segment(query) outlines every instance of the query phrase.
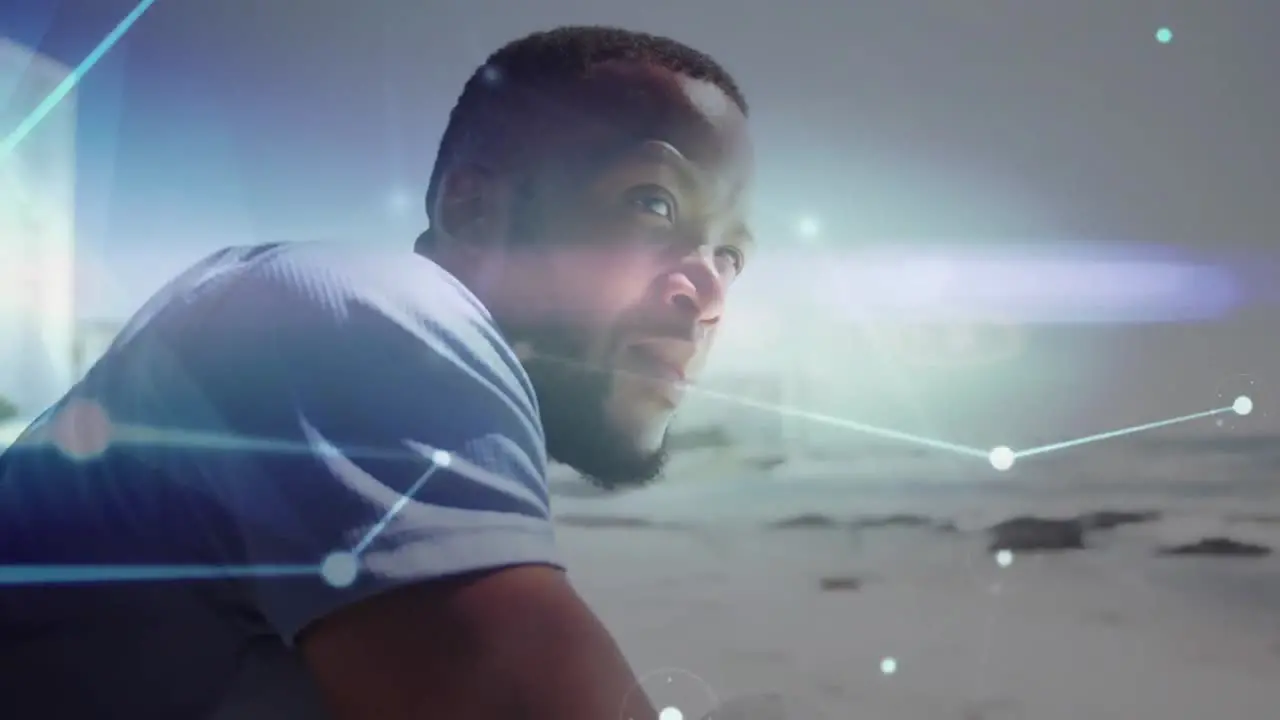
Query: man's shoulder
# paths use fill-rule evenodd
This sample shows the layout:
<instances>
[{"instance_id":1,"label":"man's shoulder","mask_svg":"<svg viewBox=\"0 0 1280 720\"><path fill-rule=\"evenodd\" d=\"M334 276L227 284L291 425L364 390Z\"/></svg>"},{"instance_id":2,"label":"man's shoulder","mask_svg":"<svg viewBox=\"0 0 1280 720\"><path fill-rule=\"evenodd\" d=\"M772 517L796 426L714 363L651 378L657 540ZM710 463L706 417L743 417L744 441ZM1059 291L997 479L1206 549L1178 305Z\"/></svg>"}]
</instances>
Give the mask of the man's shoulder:
<instances>
[{"instance_id":1,"label":"man's shoulder","mask_svg":"<svg viewBox=\"0 0 1280 720\"><path fill-rule=\"evenodd\" d=\"M295 243L226 248L196 264L156 294L130 322L103 359L101 377L117 377L120 367L175 365L173 374L154 369L145 380L152 387L169 375L203 387L220 377L260 376L290 357L288 373L320 374L340 365L360 368L361 384L379 383L377 368L398 368L427 377L455 395L499 393L525 416L537 416L532 386L512 350L479 300L456 278L433 261L406 250L321 243Z\"/></svg>"},{"instance_id":2,"label":"man's shoulder","mask_svg":"<svg viewBox=\"0 0 1280 720\"><path fill-rule=\"evenodd\" d=\"M182 304L209 295L252 293L279 301L284 298L306 303L338 305L357 304L389 310L410 311L413 315L436 316L439 322L455 318L492 323L487 310L461 282L434 261L407 250L332 243L311 242L228 247L203 259L174 281L156 297L165 305Z\"/></svg>"},{"instance_id":3,"label":"man's shoulder","mask_svg":"<svg viewBox=\"0 0 1280 720\"><path fill-rule=\"evenodd\" d=\"M435 262L410 251L384 247L314 242L227 247L200 260L157 292L125 326L121 338L157 331L168 339L208 333L215 326L234 326L241 331L265 326L291 327L293 334L318 333L404 332L423 340L492 344L506 354L505 345L488 311L461 281Z\"/></svg>"},{"instance_id":4,"label":"man's shoulder","mask_svg":"<svg viewBox=\"0 0 1280 720\"><path fill-rule=\"evenodd\" d=\"M458 324L478 324L490 327L494 324L488 311L474 294L458 279L434 261L411 251L385 247L369 248L331 244L314 243L284 246L278 249L276 255L263 261L270 268L278 268L280 275L326 289L334 296L344 297L350 302L390 313L449 327Z\"/></svg>"}]
</instances>

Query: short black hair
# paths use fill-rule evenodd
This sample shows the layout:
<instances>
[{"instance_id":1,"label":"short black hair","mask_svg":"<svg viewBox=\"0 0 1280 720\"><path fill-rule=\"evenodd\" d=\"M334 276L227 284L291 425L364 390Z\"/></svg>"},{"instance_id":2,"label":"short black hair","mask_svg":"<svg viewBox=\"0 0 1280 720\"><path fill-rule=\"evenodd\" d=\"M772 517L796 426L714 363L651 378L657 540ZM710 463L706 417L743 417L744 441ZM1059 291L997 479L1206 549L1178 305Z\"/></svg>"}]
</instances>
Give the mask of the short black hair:
<instances>
[{"instance_id":1,"label":"short black hair","mask_svg":"<svg viewBox=\"0 0 1280 720\"><path fill-rule=\"evenodd\" d=\"M710 56L670 38L605 26L566 26L534 33L509 43L492 54L470 77L452 110L438 150L426 197L427 215L432 213L443 175L473 144L486 142L485 134L493 131L492 115L496 113L518 117L532 109L525 106L530 95L551 84L569 82L586 77L596 65L613 62L634 62L652 65L715 85L729 97L745 115L748 111L747 102L731 75Z\"/></svg>"}]
</instances>

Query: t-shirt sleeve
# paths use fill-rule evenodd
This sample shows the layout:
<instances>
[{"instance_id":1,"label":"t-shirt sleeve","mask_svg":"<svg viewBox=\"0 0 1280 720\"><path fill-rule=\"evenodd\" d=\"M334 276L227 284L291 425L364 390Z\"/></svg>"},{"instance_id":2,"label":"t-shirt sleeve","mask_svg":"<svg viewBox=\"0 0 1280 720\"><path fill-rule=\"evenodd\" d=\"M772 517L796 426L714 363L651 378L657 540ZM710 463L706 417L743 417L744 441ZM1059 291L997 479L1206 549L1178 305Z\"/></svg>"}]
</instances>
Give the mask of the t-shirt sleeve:
<instances>
[{"instance_id":1,"label":"t-shirt sleeve","mask_svg":"<svg viewBox=\"0 0 1280 720\"><path fill-rule=\"evenodd\" d=\"M234 530L226 562L245 565L249 591L262 614L290 643L305 626L345 605L395 587L504 566L558 564L545 479L546 458L534 397L520 366L478 303L448 275L424 261L421 272L389 271L381 286L364 276L286 257L259 261L183 312L184 321L167 323L174 366L187 381L187 389L173 395L211 409L203 426L184 440L190 470L227 513Z\"/></svg>"}]
</instances>

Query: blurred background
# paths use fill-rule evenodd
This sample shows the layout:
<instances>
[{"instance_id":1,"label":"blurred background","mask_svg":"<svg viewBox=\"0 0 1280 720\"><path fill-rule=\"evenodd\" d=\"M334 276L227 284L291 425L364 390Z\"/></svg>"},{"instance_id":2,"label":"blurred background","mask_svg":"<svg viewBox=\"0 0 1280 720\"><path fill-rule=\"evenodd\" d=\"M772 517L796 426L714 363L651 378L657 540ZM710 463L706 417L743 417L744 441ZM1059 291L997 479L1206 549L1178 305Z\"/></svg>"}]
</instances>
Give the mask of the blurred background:
<instances>
[{"instance_id":1,"label":"blurred background","mask_svg":"<svg viewBox=\"0 0 1280 720\"><path fill-rule=\"evenodd\" d=\"M680 420L688 443L726 443L760 452L823 454L873 440L833 417L977 447L1027 447L1231 405L1243 393L1255 400L1255 412L1177 424L1159 432L1202 437L1267 437L1280 429L1267 400L1280 372L1280 222L1280 99L1279 9L1249 0L903 1L888 3L780 3L763 1L393 0L158 0L7 0L0 14L0 194L0 393L12 427L39 413L84 372L143 300L184 267L223 246L286 240L323 240L408 247L425 223L422 199L440 133L465 79L498 45L528 32L564 24L612 24L669 35L714 55L738 77L752 105L761 172L756 221L763 251L743 278L705 386ZM96 53L113 29L119 41Z\"/></svg>"},{"instance_id":2,"label":"blurred background","mask_svg":"<svg viewBox=\"0 0 1280 720\"><path fill-rule=\"evenodd\" d=\"M702 391L682 410L667 484L606 497L560 467L552 478L558 534L576 585L618 639L664 717L699 717L721 699L775 690L806 703L790 717L1193 720L1275 718L1280 667L1280 417L1275 410L1280 371L1280 4L1259 0L896 0L889 2L720 0L0 0L0 448L77 381L150 294L191 263L227 245L314 240L408 248L426 223L422 200L446 118L465 80L497 46L532 31L564 24L611 24L673 36L715 56L737 77L751 104L761 174L754 221L762 249L737 285ZM1054 449L996 474L985 449ZM1251 400L1247 415L1230 410L1240 396Z\"/></svg>"}]
</instances>

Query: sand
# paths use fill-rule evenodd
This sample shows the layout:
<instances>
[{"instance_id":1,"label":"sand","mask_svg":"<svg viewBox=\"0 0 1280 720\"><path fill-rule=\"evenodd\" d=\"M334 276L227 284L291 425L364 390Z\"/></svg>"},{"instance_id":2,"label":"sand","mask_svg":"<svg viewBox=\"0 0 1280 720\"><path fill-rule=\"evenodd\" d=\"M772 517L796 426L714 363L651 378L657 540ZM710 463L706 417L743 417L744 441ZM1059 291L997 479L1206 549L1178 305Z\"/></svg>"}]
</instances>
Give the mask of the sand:
<instances>
[{"instance_id":1,"label":"sand","mask_svg":"<svg viewBox=\"0 0 1280 720\"><path fill-rule=\"evenodd\" d=\"M740 468L711 481L677 482L617 497L558 496L562 541L577 586L615 634L657 705L677 707L684 718L698 719L720 702L752 696L781 697L785 715L765 700L740 718L873 718L877 720L1174 720L1273 720L1280 712L1280 557L1169 557L1160 548L1211 536L1230 537L1280 549L1280 504L1237 492L1187 493L1167 485L1140 491L1042 484L1024 477L1005 484L970 479L927 491L912 483L834 487L792 467L767 475ZM1158 510L1159 518L1089 533L1086 549L1047 553L1015 552L998 559L989 548L988 524L1024 513L1067 518L1076 513L1118 508ZM830 521L826 526L779 529L772 524L801 513L820 513ZM873 522L894 513L913 513L928 523Z\"/></svg>"}]
</instances>

